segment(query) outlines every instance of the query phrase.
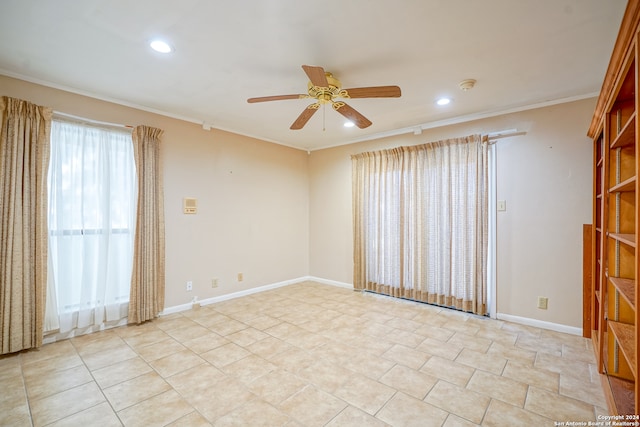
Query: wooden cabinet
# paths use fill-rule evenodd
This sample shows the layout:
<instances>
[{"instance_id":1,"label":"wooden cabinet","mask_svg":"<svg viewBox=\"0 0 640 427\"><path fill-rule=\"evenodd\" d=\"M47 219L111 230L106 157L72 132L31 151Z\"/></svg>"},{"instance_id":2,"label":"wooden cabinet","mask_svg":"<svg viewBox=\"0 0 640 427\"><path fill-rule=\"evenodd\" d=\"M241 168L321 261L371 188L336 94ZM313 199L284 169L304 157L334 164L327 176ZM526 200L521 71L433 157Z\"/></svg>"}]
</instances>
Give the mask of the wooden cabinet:
<instances>
[{"instance_id":1,"label":"wooden cabinet","mask_svg":"<svg viewBox=\"0 0 640 427\"><path fill-rule=\"evenodd\" d=\"M638 35L639 28L640 0L630 0L626 11L588 134L594 140L593 189L592 268L591 335L610 410L616 414L640 414L640 382L638 376L638 344L640 340L640 310L636 309L638 305L637 279L640 275L637 243L639 226L638 203L638 142L640 138L640 126L637 117L640 104L639 85L640 39Z\"/></svg>"}]
</instances>

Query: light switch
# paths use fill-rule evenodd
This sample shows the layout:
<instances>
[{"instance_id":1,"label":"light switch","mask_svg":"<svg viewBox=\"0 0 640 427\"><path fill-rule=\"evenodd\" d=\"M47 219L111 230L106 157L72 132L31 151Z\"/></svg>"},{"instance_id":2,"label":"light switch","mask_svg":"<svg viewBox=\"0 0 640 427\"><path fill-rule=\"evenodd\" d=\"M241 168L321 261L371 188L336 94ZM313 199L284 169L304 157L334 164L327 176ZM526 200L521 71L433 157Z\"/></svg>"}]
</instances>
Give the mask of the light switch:
<instances>
[{"instance_id":1,"label":"light switch","mask_svg":"<svg viewBox=\"0 0 640 427\"><path fill-rule=\"evenodd\" d=\"M497 205L497 210L500 211L506 211L506 201L504 200L498 200Z\"/></svg>"}]
</instances>

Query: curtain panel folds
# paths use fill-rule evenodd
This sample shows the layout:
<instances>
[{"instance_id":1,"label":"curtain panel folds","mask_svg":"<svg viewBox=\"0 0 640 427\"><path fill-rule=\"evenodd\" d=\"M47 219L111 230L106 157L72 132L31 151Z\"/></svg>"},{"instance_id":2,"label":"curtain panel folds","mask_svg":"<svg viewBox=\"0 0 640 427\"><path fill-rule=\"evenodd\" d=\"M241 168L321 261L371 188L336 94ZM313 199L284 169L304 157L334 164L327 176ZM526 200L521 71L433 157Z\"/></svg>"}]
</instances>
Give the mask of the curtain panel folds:
<instances>
[{"instance_id":1,"label":"curtain panel folds","mask_svg":"<svg viewBox=\"0 0 640 427\"><path fill-rule=\"evenodd\" d=\"M141 323L157 317L164 307L165 285L165 231L162 170L160 151L161 146L160 139L163 133L160 129L144 126L137 126L133 133L134 155L138 180L138 198L136 220L136 228L134 242L134 256L129 305L128 324Z\"/></svg>"},{"instance_id":2,"label":"curtain panel folds","mask_svg":"<svg viewBox=\"0 0 640 427\"><path fill-rule=\"evenodd\" d=\"M50 108L35 105L27 101L2 96L0 100L0 335L0 355L41 346L43 337L43 324L46 295L48 238L47 229L47 173L50 145L50 131L52 112Z\"/></svg>"},{"instance_id":3,"label":"curtain panel folds","mask_svg":"<svg viewBox=\"0 0 640 427\"><path fill-rule=\"evenodd\" d=\"M488 184L487 145L479 135L441 141L426 144L352 155L354 232L354 288L456 308L465 311L485 315L487 307Z\"/></svg>"}]
</instances>

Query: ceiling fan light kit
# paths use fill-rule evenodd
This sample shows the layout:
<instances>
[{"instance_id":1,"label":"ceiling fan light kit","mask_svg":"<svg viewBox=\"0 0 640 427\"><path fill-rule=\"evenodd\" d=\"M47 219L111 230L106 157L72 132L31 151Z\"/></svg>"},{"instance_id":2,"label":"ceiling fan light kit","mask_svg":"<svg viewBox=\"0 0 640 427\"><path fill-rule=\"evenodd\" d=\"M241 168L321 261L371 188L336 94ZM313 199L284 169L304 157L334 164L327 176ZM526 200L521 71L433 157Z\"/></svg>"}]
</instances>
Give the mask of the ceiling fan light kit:
<instances>
[{"instance_id":1,"label":"ceiling fan light kit","mask_svg":"<svg viewBox=\"0 0 640 427\"><path fill-rule=\"evenodd\" d=\"M397 86L362 87L361 88L343 89L339 80L321 67L315 66L303 65L302 68L309 78L306 94L279 95L253 98L249 98L246 102L251 103L293 99L315 99L315 103L308 105L289 128L295 130L302 129L309 120L323 104L331 103L333 109L348 119L362 130L373 123L356 110L338 98L346 99L363 98L388 98L401 96L401 89Z\"/></svg>"}]
</instances>

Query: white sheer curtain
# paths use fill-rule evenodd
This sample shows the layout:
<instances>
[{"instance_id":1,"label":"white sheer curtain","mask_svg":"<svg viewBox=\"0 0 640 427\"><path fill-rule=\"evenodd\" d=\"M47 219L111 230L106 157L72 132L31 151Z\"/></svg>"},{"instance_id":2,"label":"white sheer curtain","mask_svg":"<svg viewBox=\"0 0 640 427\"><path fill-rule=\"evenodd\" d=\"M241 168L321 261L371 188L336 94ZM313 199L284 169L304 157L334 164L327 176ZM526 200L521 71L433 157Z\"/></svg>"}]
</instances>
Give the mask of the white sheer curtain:
<instances>
[{"instance_id":1,"label":"white sheer curtain","mask_svg":"<svg viewBox=\"0 0 640 427\"><path fill-rule=\"evenodd\" d=\"M85 124L53 120L51 132L51 156L49 172L49 243L50 263L45 331L58 330L62 333L77 329L86 328L121 319L127 316L132 266L137 188L131 131L101 128Z\"/></svg>"},{"instance_id":2,"label":"white sheer curtain","mask_svg":"<svg viewBox=\"0 0 640 427\"><path fill-rule=\"evenodd\" d=\"M454 139L415 146L352 155L353 171L354 230L354 287L382 293L451 307L480 314L486 314L487 294L488 190L487 145L479 135Z\"/></svg>"}]
</instances>

